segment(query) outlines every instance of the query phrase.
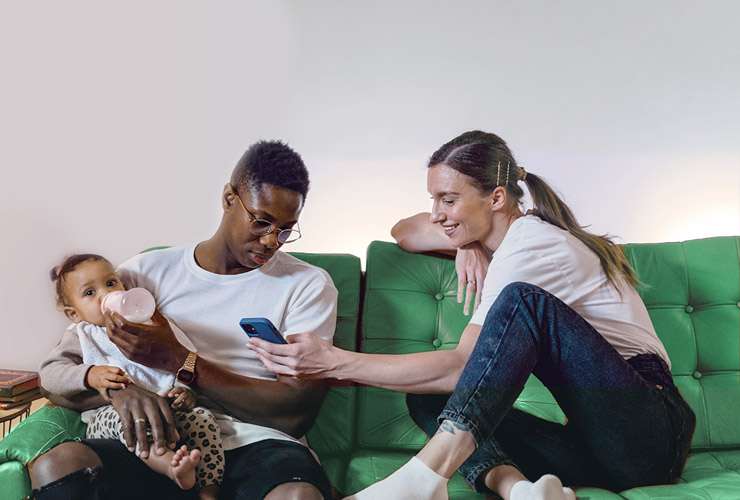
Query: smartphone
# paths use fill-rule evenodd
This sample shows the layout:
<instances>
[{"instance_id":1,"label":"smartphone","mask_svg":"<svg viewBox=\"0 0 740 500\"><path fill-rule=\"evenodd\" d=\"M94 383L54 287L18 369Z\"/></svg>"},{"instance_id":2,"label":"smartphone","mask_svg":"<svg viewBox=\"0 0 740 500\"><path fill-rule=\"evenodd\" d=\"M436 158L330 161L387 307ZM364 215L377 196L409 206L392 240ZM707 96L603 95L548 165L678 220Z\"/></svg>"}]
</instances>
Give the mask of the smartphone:
<instances>
[{"instance_id":1,"label":"smartphone","mask_svg":"<svg viewBox=\"0 0 740 500\"><path fill-rule=\"evenodd\" d=\"M249 337L256 337L266 341L278 344L286 344L288 343L268 318L257 317L259 318L243 318L239 321L240 326Z\"/></svg>"}]
</instances>

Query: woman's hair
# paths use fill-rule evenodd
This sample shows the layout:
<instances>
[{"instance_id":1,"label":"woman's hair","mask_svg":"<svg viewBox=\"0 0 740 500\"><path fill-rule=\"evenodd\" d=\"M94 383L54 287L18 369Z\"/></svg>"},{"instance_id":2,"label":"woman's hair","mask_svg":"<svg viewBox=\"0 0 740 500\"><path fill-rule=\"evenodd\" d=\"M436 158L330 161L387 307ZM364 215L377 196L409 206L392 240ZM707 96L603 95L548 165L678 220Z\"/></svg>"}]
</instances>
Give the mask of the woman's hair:
<instances>
[{"instance_id":1,"label":"woman's hair","mask_svg":"<svg viewBox=\"0 0 740 500\"><path fill-rule=\"evenodd\" d=\"M67 305L65 295L64 297L63 283L65 276L76 268L80 264L86 261L99 261L110 262L102 256L95 254L75 254L65 258L61 264L52 268L50 271L50 278L52 282L55 282L57 307L63 307Z\"/></svg>"},{"instance_id":2,"label":"woman's hair","mask_svg":"<svg viewBox=\"0 0 740 500\"><path fill-rule=\"evenodd\" d=\"M638 283L637 276L619 246L612 241L608 235L598 235L588 232L579 224L572 211L543 179L526 171L516 161L505 141L495 134L478 131L469 131L453 139L438 149L429 160L428 167L443 164L473 179L474 184L482 193L490 193L498 186L504 187L509 195L520 205L524 192L517 182L521 180L525 182L533 201L534 209L530 212L547 222L568 231L582 242L597 255L608 280L615 286L618 280L622 279L634 288Z\"/></svg>"}]
</instances>

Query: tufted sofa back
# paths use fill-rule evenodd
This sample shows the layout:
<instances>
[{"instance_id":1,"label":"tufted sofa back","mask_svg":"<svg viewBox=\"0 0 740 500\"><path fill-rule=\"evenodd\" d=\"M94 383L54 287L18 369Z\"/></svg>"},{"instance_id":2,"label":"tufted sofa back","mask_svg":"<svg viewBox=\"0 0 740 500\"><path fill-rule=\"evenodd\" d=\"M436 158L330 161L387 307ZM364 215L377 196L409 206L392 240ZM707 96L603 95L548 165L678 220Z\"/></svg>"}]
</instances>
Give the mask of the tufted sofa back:
<instances>
[{"instance_id":1,"label":"tufted sofa back","mask_svg":"<svg viewBox=\"0 0 740 500\"><path fill-rule=\"evenodd\" d=\"M669 352L676 384L697 415L697 425L693 445L696 449L735 447L740 446L740 337L740 237L722 237L678 243L642 244L626 245L625 251L644 285L640 290L658 334ZM407 253L392 243L372 242L368 250L363 319L361 330L361 351L375 353L403 353L454 348L469 318L462 315L462 306L456 303L456 276L452 260ZM425 437L408 416L403 395L379 389L362 387L358 389L357 444L363 448L416 450L425 442ZM549 420L562 422L563 416L551 395L536 378L531 377L515 406Z\"/></svg>"},{"instance_id":2,"label":"tufted sofa back","mask_svg":"<svg viewBox=\"0 0 740 500\"><path fill-rule=\"evenodd\" d=\"M719 237L676 243L626 245L625 252L644 285L639 290L649 312L657 333L665 345L671 359L674 381L698 418L692 445L694 449L716 449L740 446L740 342L740 237Z\"/></svg>"}]
</instances>

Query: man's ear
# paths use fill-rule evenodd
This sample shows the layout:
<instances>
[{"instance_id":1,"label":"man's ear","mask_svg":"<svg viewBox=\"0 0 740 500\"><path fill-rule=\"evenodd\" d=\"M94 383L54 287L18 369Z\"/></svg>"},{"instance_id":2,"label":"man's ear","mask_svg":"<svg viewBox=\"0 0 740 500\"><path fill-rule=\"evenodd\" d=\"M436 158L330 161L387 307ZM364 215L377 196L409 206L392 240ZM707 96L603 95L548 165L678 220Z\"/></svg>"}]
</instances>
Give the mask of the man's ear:
<instances>
[{"instance_id":1,"label":"man's ear","mask_svg":"<svg viewBox=\"0 0 740 500\"><path fill-rule=\"evenodd\" d=\"M508 199L508 194L506 190L503 186L498 186L493 190L489 196L489 204L491 211L496 211L500 210L505 207Z\"/></svg>"},{"instance_id":2,"label":"man's ear","mask_svg":"<svg viewBox=\"0 0 740 500\"><path fill-rule=\"evenodd\" d=\"M79 322L81 318L80 317L78 312L74 307L68 306L64 306L63 311L65 315L70 321L75 322Z\"/></svg>"},{"instance_id":3,"label":"man's ear","mask_svg":"<svg viewBox=\"0 0 740 500\"><path fill-rule=\"evenodd\" d=\"M222 195L222 207L225 211L230 209L233 205L234 201L233 197L236 196L232 187L230 183L226 183L224 187Z\"/></svg>"}]
</instances>

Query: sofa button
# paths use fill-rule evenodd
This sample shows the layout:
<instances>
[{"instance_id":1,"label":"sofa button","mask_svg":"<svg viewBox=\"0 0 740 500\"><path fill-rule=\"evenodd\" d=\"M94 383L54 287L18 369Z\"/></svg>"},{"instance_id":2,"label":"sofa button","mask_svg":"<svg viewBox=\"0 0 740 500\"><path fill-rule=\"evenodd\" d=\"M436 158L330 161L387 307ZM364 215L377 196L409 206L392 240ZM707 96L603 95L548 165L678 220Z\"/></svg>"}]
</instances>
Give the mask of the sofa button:
<instances>
[{"instance_id":1,"label":"sofa button","mask_svg":"<svg viewBox=\"0 0 740 500\"><path fill-rule=\"evenodd\" d=\"M737 305L738 308L740 308L740 302L738 302Z\"/></svg>"},{"instance_id":2,"label":"sofa button","mask_svg":"<svg viewBox=\"0 0 740 500\"><path fill-rule=\"evenodd\" d=\"M692 374L693 378L698 379L702 378L702 374L698 371L696 371Z\"/></svg>"},{"instance_id":3,"label":"sofa button","mask_svg":"<svg viewBox=\"0 0 740 500\"><path fill-rule=\"evenodd\" d=\"M693 306L689 305L688 304L685 308L685 311L688 313L692 313L694 310Z\"/></svg>"},{"instance_id":4,"label":"sofa button","mask_svg":"<svg viewBox=\"0 0 740 500\"><path fill-rule=\"evenodd\" d=\"M441 301L444 297L445 296L441 293L438 293L434 296L437 301Z\"/></svg>"},{"instance_id":5,"label":"sofa button","mask_svg":"<svg viewBox=\"0 0 740 500\"><path fill-rule=\"evenodd\" d=\"M439 338L435 338L432 343L435 348L437 348L441 347L442 343L442 342Z\"/></svg>"}]
</instances>

